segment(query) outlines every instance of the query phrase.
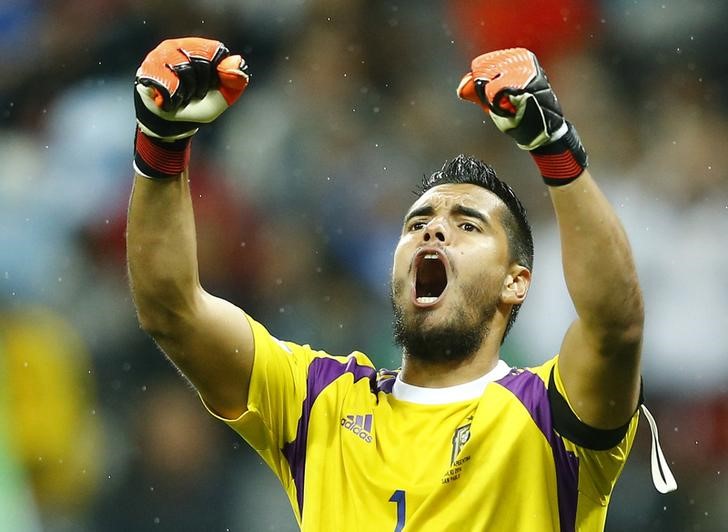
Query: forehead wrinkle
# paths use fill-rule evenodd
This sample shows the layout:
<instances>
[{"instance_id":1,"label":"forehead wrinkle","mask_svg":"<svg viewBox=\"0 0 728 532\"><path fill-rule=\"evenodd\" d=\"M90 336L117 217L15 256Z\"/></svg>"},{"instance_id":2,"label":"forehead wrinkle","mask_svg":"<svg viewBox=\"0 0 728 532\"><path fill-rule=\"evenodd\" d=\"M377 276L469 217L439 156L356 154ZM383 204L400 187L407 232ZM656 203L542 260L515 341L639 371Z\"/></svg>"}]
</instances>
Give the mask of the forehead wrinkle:
<instances>
[{"instance_id":1,"label":"forehead wrinkle","mask_svg":"<svg viewBox=\"0 0 728 532\"><path fill-rule=\"evenodd\" d=\"M492 192L476 185L468 184L444 184L431 188L417 200L405 217L405 222L416 216L431 216L441 209L448 208L451 215L461 215L473 217L482 221L490 226L494 225L493 215L497 218L500 208L505 206L500 198Z\"/></svg>"}]
</instances>

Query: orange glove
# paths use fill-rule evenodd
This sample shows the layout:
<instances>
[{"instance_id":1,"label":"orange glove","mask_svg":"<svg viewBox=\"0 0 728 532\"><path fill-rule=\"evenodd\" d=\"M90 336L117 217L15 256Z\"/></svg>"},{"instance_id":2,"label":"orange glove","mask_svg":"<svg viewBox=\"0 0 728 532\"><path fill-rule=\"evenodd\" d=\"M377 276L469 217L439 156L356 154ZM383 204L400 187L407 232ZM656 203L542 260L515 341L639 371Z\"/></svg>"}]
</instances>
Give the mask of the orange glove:
<instances>
[{"instance_id":1,"label":"orange glove","mask_svg":"<svg viewBox=\"0 0 728 532\"><path fill-rule=\"evenodd\" d=\"M136 116L138 128L135 145L135 166L138 172L148 177L170 177L178 174L188 165L190 137L196 133L200 124L212 122L240 97L249 82L245 62L240 55L230 55L228 49L218 41L194 37L165 40L147 55L136 73L134 97Z\"/></svg>"},{"instance_id":2,"label":"orange glove","mask_svg":"<svg viewBox=\"0 0 728 532\"><path fill-rule=\"evenodd\" d=\"M471 64L471 71L464 76L457 90L459 97L477 104L485 110L499 129L513 138L521 149L528 150L534 158L546 183L553 186L566 184L579 176L587 165L587 155L573 125L564 119L561 108L544 72L533 53L523 48L514 48L486 53L474 59Z\"/></svg>"}]
</instances>

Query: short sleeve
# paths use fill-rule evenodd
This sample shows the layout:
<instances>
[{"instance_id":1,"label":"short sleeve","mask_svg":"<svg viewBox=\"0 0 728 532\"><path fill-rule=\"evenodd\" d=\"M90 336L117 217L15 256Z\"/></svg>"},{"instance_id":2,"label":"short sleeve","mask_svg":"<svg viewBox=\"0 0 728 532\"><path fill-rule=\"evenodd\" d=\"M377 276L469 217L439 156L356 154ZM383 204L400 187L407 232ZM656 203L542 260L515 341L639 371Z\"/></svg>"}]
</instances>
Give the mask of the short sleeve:
<instances>
[{"instance_id":1,"label":"short sleeve","mask_svg":"<svg viewBox=\"0 0 728 532\"><path fill-rule=\"evenodd\" d=\"M606 505L629 454L637 430L639 414L638 409L626 424L615 429L607 430L599 429L589 426L578 418L570 404L560 377L557 358L556 356L548 374L548 394L552 413L553 427L565 443L566 448L575 454L579 459L579 491L587 495L601 505Z\"/></svg>"}]
</instances>

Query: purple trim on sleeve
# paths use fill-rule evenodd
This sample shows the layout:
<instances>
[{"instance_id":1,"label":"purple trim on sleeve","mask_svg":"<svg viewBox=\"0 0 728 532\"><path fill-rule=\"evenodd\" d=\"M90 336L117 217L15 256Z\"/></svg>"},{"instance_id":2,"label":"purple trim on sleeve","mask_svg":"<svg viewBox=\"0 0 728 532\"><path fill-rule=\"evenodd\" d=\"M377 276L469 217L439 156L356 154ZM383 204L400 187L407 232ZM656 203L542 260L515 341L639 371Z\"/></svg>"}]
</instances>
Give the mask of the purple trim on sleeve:
<instances>
[{"instance_id":1,"label":"purple trim on sleeve","mask_svg":"<svg viewBox=\"0 0 728 532\"><path fill-rule=\"evenodd\" d=\"M560 527L561 532L574 532L575 528L578 493L578 458L572 453L566 450L563 441L553 429L550 405L545 384L538 376L526 370L520 371L514 370L497 382L515 395L525 407L533 420L545 436L552 449L556 470Z\"/></svg>"},{"instance_id":2,"label":"purple trim on sleeve","mask_svg":"<svg viewBox=\"0 0 728 532\"><path fill-rule=\"evenodd\" d=\"M282 452L288 462L296 489L299 512L302 520L303 514L303 503L307 440L311 410L316 399L327 386L346 373L352 373L355 382L366 377L374 384L376 372L372 367L359 365L352 355L345 363L335 359L326 357L315 358L309 365L307 381L307 393L303 403L295 438L283 446Z\"/></svg>"}]
</instances>

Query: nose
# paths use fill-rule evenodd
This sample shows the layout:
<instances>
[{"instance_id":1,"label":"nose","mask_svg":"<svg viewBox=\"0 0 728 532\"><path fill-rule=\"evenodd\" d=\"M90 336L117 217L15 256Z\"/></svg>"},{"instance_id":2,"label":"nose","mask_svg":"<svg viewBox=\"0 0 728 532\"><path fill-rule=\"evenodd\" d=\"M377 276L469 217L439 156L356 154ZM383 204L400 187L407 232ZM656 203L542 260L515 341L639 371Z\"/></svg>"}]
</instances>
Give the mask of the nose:
<instances>
[{"instance_id":1,"label":"nose","mask_svg":"<svg viewBox=\"0 0 728 532\"><path fill-rule=\"evenodd\" d=\"M423 234L423 240L426 242L433 242L438 241L441 243L447 243L447 233L445 225L439 218L433 218L427 225Z\"/></svg>"}]
</instances>

